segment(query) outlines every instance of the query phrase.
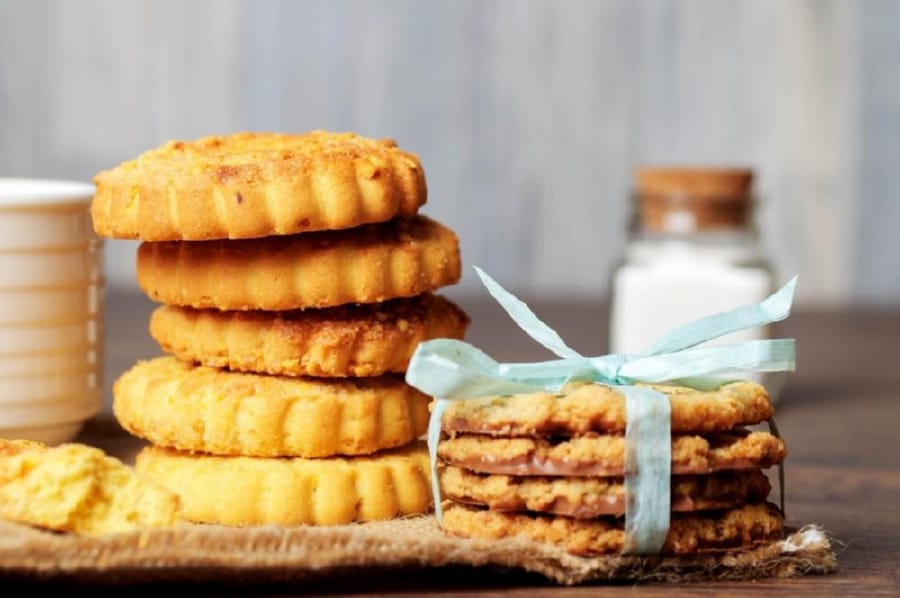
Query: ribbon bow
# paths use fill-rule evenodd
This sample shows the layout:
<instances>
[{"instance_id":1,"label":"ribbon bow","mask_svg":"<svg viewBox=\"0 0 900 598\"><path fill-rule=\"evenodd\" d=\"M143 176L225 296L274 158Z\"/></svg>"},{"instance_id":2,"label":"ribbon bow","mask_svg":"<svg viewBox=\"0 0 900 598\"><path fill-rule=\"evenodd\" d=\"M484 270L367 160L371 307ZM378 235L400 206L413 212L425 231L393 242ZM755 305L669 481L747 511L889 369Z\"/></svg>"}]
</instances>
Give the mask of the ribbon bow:
<instances>
[{"instance_id":1,"label":"ribbon bow","mask_svg":"<svg viewBox=\"0 0 900 598\"><path fill-rule=\"evenodd\" d=\"M431 415L428 436L436 517L441 521L442 513L437 471L437 447L441 430L441 418L450 401L480 397L531 393L542 391L558 392L568 382L588 382L616 387L626 398L625 519L625 553L656 554L662 549L669 527L671 460L670 404L665 394L633 384L668 382L699 389L717 388L728 377L739 377L742 372L793 371L795 364L795 339L756 340L708 347L697 346L722 336L782 320L789 315L797 278L760 303L699 319L672 330L643 353L586 357L567 346L560 336L519 300L479 268L474 267L484 286L521 329L561 359L535 363L499 363L469 343L451 339L437 339L419 344L406 372L406 382L437 399Z\"/></svg>"}]
</instances>

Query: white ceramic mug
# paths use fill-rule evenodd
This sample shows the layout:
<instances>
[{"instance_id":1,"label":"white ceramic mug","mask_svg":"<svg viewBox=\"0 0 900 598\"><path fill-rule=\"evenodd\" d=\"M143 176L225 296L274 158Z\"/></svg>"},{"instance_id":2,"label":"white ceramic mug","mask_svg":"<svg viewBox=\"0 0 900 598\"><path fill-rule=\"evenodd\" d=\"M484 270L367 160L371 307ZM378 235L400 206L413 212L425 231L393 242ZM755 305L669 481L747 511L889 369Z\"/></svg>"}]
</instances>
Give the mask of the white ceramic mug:
<instances>
[{"instance_id":1,"label":"white ceramic mug","mask_svg":"<svg viewBox=\"0 0 900 598\"><path fill-rule=\"evenodd\" d=\"M92 230L89 207L95 189L92 185L74 182L0 178L0 438L28 438L54 444L74 439L84 421L102 408L103 316L103 285L102 242Z\"/></svg>"}]
</instances>

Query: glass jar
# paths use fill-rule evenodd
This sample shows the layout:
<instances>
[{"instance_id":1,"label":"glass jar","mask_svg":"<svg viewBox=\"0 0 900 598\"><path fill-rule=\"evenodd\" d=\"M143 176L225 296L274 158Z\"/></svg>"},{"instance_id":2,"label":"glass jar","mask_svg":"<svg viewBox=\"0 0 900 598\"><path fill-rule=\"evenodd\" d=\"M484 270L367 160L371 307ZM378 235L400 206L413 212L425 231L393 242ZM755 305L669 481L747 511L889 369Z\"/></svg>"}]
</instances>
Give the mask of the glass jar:
<instances>
[{"instance_id":1,"label":"glass jar","mask_svg":"<svg viewBox=\"0 0 900 598\"><path fill-rule=\"evenodd\" d=\"M750 169L642 168L637 170L631 222L623 259L614 270L611 278L610 349L612 353L637 353L646 349L664 334L682 324L705 316L761 301L775 290L776 282L772 266L764 253L753 217L755 205L752 192L753 173ZM709 343L716 344L770 338L771 328L757 328L728 335ZM780 391L784 375L751 373L746 376L765 385L774 401Z\"/></svg>"}]
</instances>

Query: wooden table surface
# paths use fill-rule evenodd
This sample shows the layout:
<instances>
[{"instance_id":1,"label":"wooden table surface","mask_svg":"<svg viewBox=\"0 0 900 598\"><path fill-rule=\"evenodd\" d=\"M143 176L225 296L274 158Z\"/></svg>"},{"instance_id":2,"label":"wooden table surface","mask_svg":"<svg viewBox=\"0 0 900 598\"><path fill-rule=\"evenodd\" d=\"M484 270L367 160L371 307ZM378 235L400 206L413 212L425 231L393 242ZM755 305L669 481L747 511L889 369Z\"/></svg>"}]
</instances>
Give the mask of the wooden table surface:
<instances>
[{"instance_id":1,"label":"wooden table surface","mask_svg":"<svg viewBox=\"0 0 900 598\"><path fill-rule=\"evenodd\" d=\"M841 571L834 575L757 582L604 587L604 591L639 591L651 595L676 594L729 595L754 590L787 594L874 595L900 595L900 388L900 309L811 311L800 309L780 328L780 334L798 339L798 370L792 375L777 407L777 420L790 452L786 465L786 512L791 523L819 523L833 535ZM555 588L536 576L487 570L455 569L448 571L425 571L375 575L370 579L356 574L346 579L300 588L249 588L256 592L353 593L420 594L543 595L559 593L574 596L597 593L598 587ZM110 294L107 301L107 384L138 358L154 356L159 352L145 331L151 304L138 295ZM485 298L457 298L474 319L467 339L501 361L548 359L549 355L510 323L504 313ZM606 307L600 302L555 300L531 302L532 307L576 349L588 354L602 354L606 347ZM127 456L139 444L103 423L88 426L81 439Z\"/></svg>"}]
</instances>

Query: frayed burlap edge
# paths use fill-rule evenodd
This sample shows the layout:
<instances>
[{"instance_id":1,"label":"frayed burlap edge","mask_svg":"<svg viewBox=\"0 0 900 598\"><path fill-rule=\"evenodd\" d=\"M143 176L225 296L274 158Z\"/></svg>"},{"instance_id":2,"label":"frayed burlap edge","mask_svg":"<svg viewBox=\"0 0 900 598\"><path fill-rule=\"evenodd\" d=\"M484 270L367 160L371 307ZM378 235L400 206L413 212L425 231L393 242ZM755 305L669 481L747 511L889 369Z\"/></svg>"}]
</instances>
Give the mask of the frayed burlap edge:
<instances>
[{"instance_id":1,"label":"frayed burlap edge","mask_svg":"<svg viewBox=\"0 0 900 598\"><path fill-rule=\"evenodd\" d=\"M559 584L575 584L598 580L683 582L721 579L740 580L834 572L838 567L829 539L820 527L810 525L792 532L786 539L747 551L676 558L621 556L586 558L573 556L555 547L520 539L493 541L457 539L444 535L429 516L347 526L282 528L266 526L238 529L219 526L185 525L176 529L88 538L46 532L0 521L0 576L9 579L65 580L108 584L185 581L288 582L323 578L365 568L414 568L464 565L536 572Z\"/></svg>"}]
</instances>

